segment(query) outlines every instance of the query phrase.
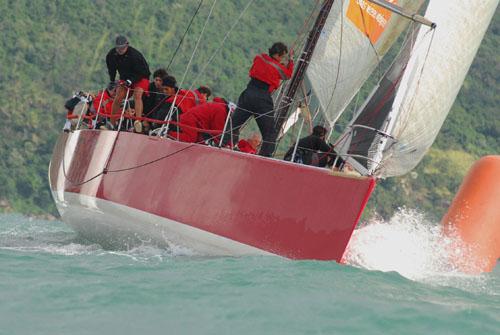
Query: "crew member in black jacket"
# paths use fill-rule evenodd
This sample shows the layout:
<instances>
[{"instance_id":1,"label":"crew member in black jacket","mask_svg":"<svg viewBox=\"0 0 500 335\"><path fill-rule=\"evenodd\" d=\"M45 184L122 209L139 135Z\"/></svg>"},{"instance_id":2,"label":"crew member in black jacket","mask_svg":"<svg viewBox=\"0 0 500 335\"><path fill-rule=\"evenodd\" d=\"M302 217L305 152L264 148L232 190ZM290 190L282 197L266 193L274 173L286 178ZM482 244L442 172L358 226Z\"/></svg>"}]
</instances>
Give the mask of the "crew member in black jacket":
<instances>
[{"instance_id":1,"label":"crew member in black jacket","mask_svg":"<svg viewBox=\"0 0 500 335\"><path fill-rule=\"evenodd\" d=\"M143 55L137 50L129 45L128 39L124 36L118 35L115 41L115 47L109 51L106 57L106 62L109 74L110 81L115 81L117 70L120 76L120 82L112 108L112 115L117 115L121 104L126 94L126 87L130 87L133 91L133 95L135 103L135 112L137 117L142 117L143 107L142 94L148 94L150 70L148 65ZM142 132L142 123L139 121L135 121L134 126L136 132ZM116 118L112 121L115 122Z\"/></svg>"},{"instance_id":2,"label":"crew member in black jacket","mask_svg":"<svg viewBox=\"0 0 500 335\"><path fill-rule=\"evenodd\" d=\"M333 164L336 157L333 147L325 141L326 133L327 132L325 128L321 126L314 126L312 134L299 140L296 153L295 152L294 162L306 165L310 165L322 167ZM292 157L295 145L292 145L284 156L284 159L290 161ZM339 167L343 161L339 158L335 167Z\"/></svg>"}]
</instances>

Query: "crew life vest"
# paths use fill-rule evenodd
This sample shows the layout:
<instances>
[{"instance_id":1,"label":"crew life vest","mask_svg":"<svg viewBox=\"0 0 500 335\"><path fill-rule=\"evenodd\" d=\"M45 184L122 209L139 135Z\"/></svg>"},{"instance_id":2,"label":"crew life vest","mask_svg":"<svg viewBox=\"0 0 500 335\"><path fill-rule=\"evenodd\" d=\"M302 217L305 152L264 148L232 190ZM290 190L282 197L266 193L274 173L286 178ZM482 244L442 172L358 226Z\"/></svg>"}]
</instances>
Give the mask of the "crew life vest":
<instances>
[{"instance_id":1,"label":"crew life vest","mask_svg":"<svg viewBox=\"0 0 500 335\"><path fill-rule=\"evenodd\" d=\"M285 80L290 79L293 73L294 64L291 59L287 66L285 66L280 63L273 58L266 54L260 54L255 57L251 68L249 72L249 76L254 79L261 81L269 85L269 93L273 92L281 85L281 80Z\"/></svg>"}]
</instances>

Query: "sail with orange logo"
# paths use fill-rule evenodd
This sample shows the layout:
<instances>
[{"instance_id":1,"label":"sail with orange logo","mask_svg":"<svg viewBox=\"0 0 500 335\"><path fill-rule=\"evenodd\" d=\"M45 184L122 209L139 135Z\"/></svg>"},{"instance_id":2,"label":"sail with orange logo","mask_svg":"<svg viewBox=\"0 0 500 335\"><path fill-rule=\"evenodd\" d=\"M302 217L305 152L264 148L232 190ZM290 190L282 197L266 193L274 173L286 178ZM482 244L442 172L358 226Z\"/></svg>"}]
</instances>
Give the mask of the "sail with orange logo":
<instances>
[{"instance_id":1,"label":"sail with orange logo","mask_svg":"<svg viewBox=\"0 0 500 335\"><path fill-rule=\"evenodd\" d=\"M381 59L409 24L409 20L393 13L367 0L351 0L347 1L335 1L326 22L313 55L306 74L307 91L311 91L310 97L312 109L318 107L324 114L326 120L333 125L344 110L379 63ZM400 6L412 12L418 12L425 0L392 0L391 2Z\"/></svg>"},{"instance_id":2,"label":"sail with orange logo","mask_svg":"<svg viewBox=\"0 0 500 335\"><path fill-rule=\"evenodd\" d=\"M337 144L337 149L360 174L384 177L399 176L411 171L422 159L434 141L447 116L460 89L498 4L499 0L462 0L451 11L448 3L438 0L430 0L424 17L435 23L432 27L417 25L410 32L401 52L355 116Z\"/></svg>"},{"instance_id":3,"label":"sail with orange logo","mask_svg":"<svg viewBox=\"0 0 500 335\"><path fill-rule=\"evenodd\" d=\"M355 1L351 1L348 7L346 17L364 34L365 34L372 44L376 43L386 28L392 14L392 12L387 9L383 8L365 0L359 0ZM397 1L393 0L387 2L393 3L397 3Z\"/></svg>"}]
</instances>

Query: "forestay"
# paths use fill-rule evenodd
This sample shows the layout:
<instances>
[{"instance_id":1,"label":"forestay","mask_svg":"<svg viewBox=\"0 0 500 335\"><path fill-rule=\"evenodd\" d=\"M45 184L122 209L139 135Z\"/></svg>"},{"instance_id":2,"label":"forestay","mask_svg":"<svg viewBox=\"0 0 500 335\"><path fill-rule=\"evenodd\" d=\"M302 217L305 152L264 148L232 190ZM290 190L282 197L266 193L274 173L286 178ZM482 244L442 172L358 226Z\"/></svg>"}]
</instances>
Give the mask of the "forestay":
<instances>
[{"instance_id":1,"label":"forestay","mask_svg":"<svg viewBox=\"0 0 500 335\"><path fill-rule=\"evenodd\" d=\"M332 126L366 80L376 67L378 63L408 24L409 20L380 7L366 0L339 0L334 3L317 44L306 74L306 82L311 91L312 103L316 102L324 113L326 119ZM403 7L409 11L416 12L421 6L424 0L392 0L391 2Z\"/></svg>"},{"instance_id":2,"label":"forestay","mask_svg":"<svg viewBox=\"0 0 500 335\"><path fill-rule=\"evenodd\" d=\"M362 174L371 174L383 177L402 175L413 169L421 160L434 141L457 95L497 6L499 0L457 0L452 3L438 0L430 0L425 17L438 25L434 32L421 25L414 43L411 37L393 65L381 81L351 125L350 132L343 136L344 142L339 145L339 152L344 155L351 155L350 161ZM379 129L378 133L366 130L372 127ZM408 45L411 46L411 55L408 60ZM366 155L366 159L358 157Z\"/></svg>"}]
</instances>

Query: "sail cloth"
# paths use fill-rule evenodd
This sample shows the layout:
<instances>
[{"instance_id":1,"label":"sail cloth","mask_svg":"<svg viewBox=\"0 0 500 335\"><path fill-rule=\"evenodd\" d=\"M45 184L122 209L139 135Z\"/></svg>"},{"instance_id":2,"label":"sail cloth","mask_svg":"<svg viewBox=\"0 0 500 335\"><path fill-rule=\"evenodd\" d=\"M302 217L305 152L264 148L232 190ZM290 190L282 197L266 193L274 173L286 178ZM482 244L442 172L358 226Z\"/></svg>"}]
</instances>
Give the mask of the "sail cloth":
<instances>
[{"instance_id":1,"label":"sail cloth","mask_svg":"<svg viewBox=\"0 0 500 335\"><path fill-rule=\"evenodd\" d=\"M398 55L372 92L369 97L354 117L341 138L336 144L336 150L343 155L353 168L365 175L370 174L378 165L376 158L379 148L383 142L389 141L389 143L394 140L391 135L386 133L390 114L404 73L410 57L415 45L415 40L419 30L419 26L414 24L410 30L404 43Z\"/></svg>"},{"instance_id":2,"label":"sail cloth","mask_svg":"<svg viewBox=\"0 0 500 335\"><path fill-rule=\"evenodd\" d=\"M437 0L430 0L425 17L438 25L435 31L429 31L429 27L420 26L415 41L411 38L362 109L361 113L355 117L350 133L343 136L347 140L348 148L341 146L341 154L353 155L350 160L357 169L364 174L371 174L381 177L402 175L412 170L421 160L434 141L461 87L465 77L498 4L498 0L456 0L452 2ZM376 127L383 133L387 133L389 137L369 131L363 126ZM408 45L412 46L411 55L408 59ZM357 156L367 155L367 160Z\"/></svg>"},{"instance_id":3,"label":"sail cloth","mask_svg":"<svg viewBox=\"0 0 500 335\"><path fill-rule=\"evenodd\" d=\"M306 74L307 91L311 90L313 99L311 107L316 108L315 104L319 105L324 114L325 118L332 126L376 67L381 59L396 40L403 30L407 27L409 20L393 13L366 0L340 0L334 2L314 52ZM391 2L400 6L412 12L417 12L424 0L392 0Z\"/></svg>"}]
</instances>

